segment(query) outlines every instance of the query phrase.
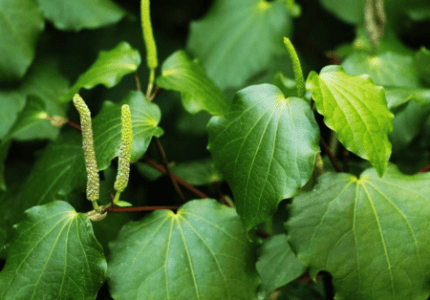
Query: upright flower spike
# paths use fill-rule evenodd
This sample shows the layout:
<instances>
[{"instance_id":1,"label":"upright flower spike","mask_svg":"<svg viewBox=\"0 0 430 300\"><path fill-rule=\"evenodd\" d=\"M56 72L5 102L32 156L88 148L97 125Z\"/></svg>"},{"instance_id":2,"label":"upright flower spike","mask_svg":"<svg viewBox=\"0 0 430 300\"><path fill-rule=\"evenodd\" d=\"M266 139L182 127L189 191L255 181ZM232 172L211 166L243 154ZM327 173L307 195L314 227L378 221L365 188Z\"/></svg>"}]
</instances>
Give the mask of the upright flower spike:
<instances>
[{"instance_id":1,"label":"upright flower spike","mask_svg":"<svg viewBox=\"0 0 430 300\"><path fill-rule=\"evenodd\" d=\"M149 82L148 86L147 97L149 97L151 93L155 78L155 70L158 66L157 51L152 29L152 26L150 16L150 0L141 0L141 23L143 32L143 36L146 47L147 53L147 65L150 71Z\"/></svg>"},{"instance_id":2,"label":"upright flower spike","mask_svg":"<svg viewBox=\"0 0 430 300\"><path fill-rule=\"evenodd\" d=\"M97 164L94 147L93 133L92 130L91 114L87 106L84 101L79 94L75 94L73 98L73 102L80 115L83 143L83 147L85 159L86 168L87 176L87 199L91 201L97 201L99 197L99 191L100 181L98 171ZM99 208L96 202L92 204Z\"/></svg>"},{"instance_id":3,"label":"upright flower spike","mask_svg":"<svg viewBox=\"0 0 430 300\"><path fill-rule=\"evenodd\" d=\"M290 57L292 64L293 70L295 77L297 89L297 93L299 98L304 98L306 91L305 84L302 71L300 62L296 52L291 42L288 38L284 37L284 43L286 47Z\"/></svg>"},{"instance_id":4,"label":"upright flower spike","mask_svg":"<svg viewBox=\"0 0 430 300\"><path fill-rule=\"evenodd\" d=\"M124 190L128 183L129 178L130 166L130 156L132 144L132 139L133 135L132 128L131 114L130 109L128 105L122 105L122 113L121 117L122 121L122 138L119 156L119 161L118 172L116 180L114 187L116 191L120 193ZM116 196L114 203L118 201Z\"/></svg>"}]
</instances>

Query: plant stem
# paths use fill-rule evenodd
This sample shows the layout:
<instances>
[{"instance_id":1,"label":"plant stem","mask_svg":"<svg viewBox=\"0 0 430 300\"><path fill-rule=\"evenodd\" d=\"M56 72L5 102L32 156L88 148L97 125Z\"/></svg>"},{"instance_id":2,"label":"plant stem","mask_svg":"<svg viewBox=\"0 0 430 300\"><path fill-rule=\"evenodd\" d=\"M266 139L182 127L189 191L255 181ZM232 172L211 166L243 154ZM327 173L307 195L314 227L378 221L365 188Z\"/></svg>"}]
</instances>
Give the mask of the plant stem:
<instances>
[{"instance_id":1,"label":"plant stem","mask_svg":"<svg viewBox=\"0 0 430 300\"><path fill-rule=\"evenodd\" d=\"M320 142L325 150L333 166L337 172L342 172L342 170L339 165L335 157L322 137L320 137Z\"/></svg>"},{"instance_id":2,"label":"plant stem","mask_svg":"<svg viewBox=\"0 0 430 300\"><path fill-rule=\"evenodd\" d=\"M349 173L349 169L348 160L349 152L345 147L344 150L344 154L343 152L344 160L343 172L347 173L348 171Z\"/></svg>"},{"instance_id":3,"label":"plant stem","mask_svg":"<svg viewBox=\"0 0 430 300\"><path fill-rule=\"evenodd\" d=\"M162 209L178 210L179 206L142 206L140 207L132 207L112 208L113 207L107 208L107 210L109 213L117 213L128 212L147 211L152 211Z\"/></svg>"},{"instance_id":4,"label":"plant stem","mask_svg":"<svg viewBox=\"0 0 430 300\"><path fill-rule=\"evenodd\" d=\"M297 93L299 98L304 98L306 90L305 88L305 84L301 67L299 59L295 50L291 42L288 38L284 37L284 43L289 53L289 55L291 60L297 88Z\"/></svg>"},{"instance_id":5,"label":"plant stem","mask_svg":"<svg viewBox=\"0 0 430 300\"><path fill-rule=\"evenodd\" d=\"M163 164L166 171L167 171L167 175L168 175L176 191L184 203L185 202L186 202L184 195L183 195L181 190L176 181L176 179L170 169L168 165L168 161L167 161L165 153L163 148L161 144L158 139L159 138L154 137L154 141L161 158Z\"/></svg>"},{"instance_id":6,"label":"plant stem","mask_svg":"<svg viewBox=\"0 0 430 300\"><path fill-rule=\"evenodd\" d=\"M133 71L135 72L133 73L135 82L136 88L137 91L141 92L141 86L140 81L138 76L137 71Z\"/></svg>"}]
</instances>

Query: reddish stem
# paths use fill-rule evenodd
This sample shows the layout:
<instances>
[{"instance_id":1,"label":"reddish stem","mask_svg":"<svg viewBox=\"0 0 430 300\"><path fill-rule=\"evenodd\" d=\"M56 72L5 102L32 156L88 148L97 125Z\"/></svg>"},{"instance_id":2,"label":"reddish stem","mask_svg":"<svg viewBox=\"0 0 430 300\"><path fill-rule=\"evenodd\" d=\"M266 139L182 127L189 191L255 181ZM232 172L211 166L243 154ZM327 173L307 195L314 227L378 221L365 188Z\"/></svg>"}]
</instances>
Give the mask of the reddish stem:
<instances>
[{"instance_id":1,"label":"reddish stem","mask_svg":"<svg viewBox=\"0 0 430 300\"><path fill-rule=\"evenodd\" d=\"M330 150L329 147L323 139L324 138L320 137L320 141L323 147L328 155L331 162L333 166L337 172L342 172L342 170L339 165L336 159L333 154Z\"/></svg>"}]
</instances>

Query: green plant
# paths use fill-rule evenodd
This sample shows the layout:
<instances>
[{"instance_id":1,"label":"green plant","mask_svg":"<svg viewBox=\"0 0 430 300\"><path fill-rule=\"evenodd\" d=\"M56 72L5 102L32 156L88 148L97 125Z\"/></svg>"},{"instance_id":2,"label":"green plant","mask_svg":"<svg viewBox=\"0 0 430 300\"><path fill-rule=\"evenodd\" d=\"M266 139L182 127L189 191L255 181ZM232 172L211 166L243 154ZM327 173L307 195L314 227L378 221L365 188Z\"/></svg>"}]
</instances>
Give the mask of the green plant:
<instances>
[{"instance_id":1,"label":"green plant","mask_svg":"<svg viewBox=\"0 0 430 300\"><path fill-rule=\"evenodd\" d=\"M350 0L346 6L335 0L306 1L280 0L216 0L201 20L191 22L189 34L176 40L167 28L184 25L204 11L206 2L197 0L158 2L148 0L123 2L121 7L111 1L0 0L0 205L0 300L13 299L304 299L427 299L430 294L430 158L430 47L427 29L430 21L430 4L425 0ZM355 30L355 40L348 43L342 33ZM153 31L150 16L164 16ZM142 53L146 53L147 68L140 67ZM406 36L414 36L419 45L407 42ZM149 83L143 93L140 82ZM72 86L65 77L76 79ZM140 10L141 18L130 12ZM291 28L294 17L298 29Z\"/></svg>"}]
</instances>

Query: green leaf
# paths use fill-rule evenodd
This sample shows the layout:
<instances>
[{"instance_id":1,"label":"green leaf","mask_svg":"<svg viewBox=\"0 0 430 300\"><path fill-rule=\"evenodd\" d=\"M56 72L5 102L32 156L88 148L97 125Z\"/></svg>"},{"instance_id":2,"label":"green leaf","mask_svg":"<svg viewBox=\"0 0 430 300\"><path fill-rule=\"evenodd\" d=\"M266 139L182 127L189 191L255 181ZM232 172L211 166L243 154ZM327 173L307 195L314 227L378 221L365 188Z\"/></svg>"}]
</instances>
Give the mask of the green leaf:
<instances>
[{"instance_id":1,"label":"green leaf","mask_svg":"<svg viewBox=\"0 0 430 300\"><path fill-rule=\"evenodd\" d=\"M207 127L209 139L208 149L210 150L216 166L221 172L232 190L237 211L241 218L247 231L265 220L275 212L279 203L283 199L292 197L309 179L313 172L316 152L320 152L319 145L319 129L310 106L302 99L293 97L285 99L283 93L276 87L267 83L246 88L238 92L234 98L229 113L225 116L212 118Z\"/></svg>"},{"instance_id":2,"label":"green leaf","mask_svg":"<svg viewBox=\"0 0 430 300\"><path fill-rule=\"evenodd\" d=\"M163 130L158 125L161 118L161 112L158 106L154 103L148 101L142 93L137 91L131 91L127 97L119 103L115 104L109 101L105 101L101 111L93 120L94 141L95 149L99 170L104 170L111 164L111 160L119 155L119 150L121 143L121 107L124 103L129 105L131 113L133 130L133 139L130 159L133 161L138 160L146 151L153 136L159 137L163 134Z\"/></svg>"},{"instance_id":3,"label":"green leaf","mask_svg":"<svg viewBox=\"0 0 430 300\"><path fill-rule=\"evenodd\" d=\"M108 264L108 282L111 296L116 299L174 299L178 300L207 299L215 300L220 299L255 299L259 280L255 268L254 245L247 240L240 219L232 208L223 205L212 199L190 201L182 206L176 214L168 210L158 210L146 216L138 222L132 222L124 226L120 232L117 240L110 244L111 255Z\"/></svg>"},{"instance_id":4,"label":"green leaf","mask_svg":"<svg viewBox=\"0 0 430 300\"><path fill-rule=\"evenodd\" d=\"M384 177L380 179L374 169L369 169L362 173L359 179L349 174L336 174L329 172L320 177L313 191L295 197L291 206L290 217L286 224L293 250L308 268L313 279L321 269L330 272L333 277L333 284L336 291L336 299L396 300L413 299L426 299L430 292L428 283L430 279L430 257L429 253L430 241L428 237L430 208L428 204L430 200L429 173L410 176L400 173L397 168L390 164Z\"/></svg>"},{"instance_id":5,"label":"green leaf","mask_svg":"<svg viewBox=\"0 0 430 300\"><path fill-rule=\"evenodd\" d=\"M76 212L67 202L56 201L45 205L33 207L25 212L24 219L16 225L17 235L13 242L4 268L0 274L0 299L4 300L11 299L95 299L98 291L105 279L107 265L102 248L95 238L90 220L83 214Z\"/></svg>"},{"instance_id":6,"label":"green leaf","mask_svg":"<svg viewBox=\"0 0 430 300\"><path fill-rule=\"evenodd\" d=\"M285 97L286 98L291 97L295 97L297 94L297 89L295 80L292 79L288 77L286 77L281 73L280 72L275 75L273 79L272 84L278 87L283 93ZM311 91L307 90L304 98L303 99L307 101L310 105L311 101Z\"/></svg>"},{"instance_id":7,"label":"green leaf","mask_svg":"<svg viewBox=\"0 0 430 300\"><path fill-rule=\"evenodd\" d=\"M53 23L56 28L60 30L70 30L79 31L82 29L92 29L116 23L124 17L125 13L117 4L109 0L76 0L72 1L64 0L37 0L43 12L45 18Z\"/></svg>"},{"instance_id":8,"label":"green leaf","mask_svg":"<svg viewBox=\"0 0 430 300\"><path fill-rule=\"evenodd\" d=\"M298 259L292 251L288 241L287 235L283 234L279 234L273 236L266 240L264 242L262 246L260 256L256 264L256 267L262 281L260 289L262 296L266 297L274 290L289 283L304 273L306 269L302 262Z\"/></svg>"},{"instance_id":9,"label":"green leaf","mask_svg":"<svg viewBox=\"0 0 430 300\"><path fill-rule=\"evenodd\" d=\"M15 122L18 117L18 113L24 108L26 102L26 98L22 94L15 90L7 89L9 90L0 90L0 121L1 119L0 126L0 139L4 139L6 135Z\"/></svg>"},{"instance_id":10,"label":"green leaf","mask_svg":"<svg viewBox=\"0 0 430 300\"><path fill-rule=\"evenodd\" d=\"M208 77L200 64L194 61L183 51L179 50L168 57L164 62L161 69L162 75L156 79L157 85L165 89L181 92L182 103L187 111L194 114L202 110L206 110L213 115L222 115L226 113L230 104L226 97L223 93Z\"/></svg>"},{"instance_id":11,"label":"green leaf","mask_svg":"<svg viewBox=\"0 0 430 300\"><path fill-rule=\"evenodd\" d=\"M285 5L279 1L270 2L258 0L238 0L234 1L222 0L217 0L203 19L191 23L187 47L196 58L200 59L209 76L222 88L240 86L253 75L267 67L272 57L277 54L284 53L283 37L290 36L292 24L291 18Z\"/></svg>"},{"instance_id":12,"label":"green leaf","mask_svg":"<svg viewBox=\"0 0 430 300\"><path fill-rule=\"evenodd\" d=\"M375 84L379 85L397 87L408 87L417 88L421 86L416 66L412 55L405 55L388 51L377 55L361 52L355 52L350 55L342 62L342 66L347 74L354 75L368 74Z\"/></svg>"},{"instance_id":13,"label":"green leaf","mask_svg":"<svg viewBox=\"0 0 430 300\"><path fill-rule=\"evenodd\" d=\"M4 176L5 167L4 163L7 157L11 145L11 141L10 139L8 140L2 140L0 143L0 190L6 191L7 189Z\"/></svg>"},{"instance_id":14,"label":"green leaf","mask_svg":"<svg viewBox=\"0 0 430 300\"><path fill-rule=\"evenodd\" d=\"M424 83L430 86L430 50L424 47L421 47L419 51L416 54L416 64L420 78L422 79Z\"/></svg>"},{"instance_id":15,"label":"green leaf","mask_svg":"<svg viewBox=\"0 0 430 300\"><path fill-rule=\"evenodd\" d=\"M327 10L343 21L352 24L360 24L364 18L364 14L365 0L344 0L340 6L338 0L320 0L321 5Z\"/></svg>"},{"instance_id":16,"label":"green leaf","mask_svg":"<svg viewBox=\"0 0 430 300\"><path fill-rule=\"evenodd\" d=\"M82 75L79 78L69 91L58 99L59 102L66 102L71 100L74 94L78 93L81 88L91 89L97 85L102 84L109 88L114 86L119 83L123 76L136 71L141 62L140 53L125 42L121 42L113 49L109 51L101 51L95 63Z\"/></svg>"},{"instance_id":17,"label":"green leaf","mask_svg":"<svg viewBox=\"0 0 430 300\"><path fill-rule=\"evenodd\" d=\"M418 5L410 8L406 10L406 14L411 20L419 22L422 21L430 20L430 7L429 3L423 3L420 5Z\"/></svg>"},{"instance_id":18,"label":"green leaf","mask_svg":"<svg viewBox=\"0 0 430 300\"><path fill-rule=\"evenodd\" d=\"M391 111L396 114L404 109L408 103L412 101L416 101L420 106L423 106L430 103L430 89L404 88L385 88L386 94L387 105L390 110Z\"/></svg>"},{"instance_id":19,"label":"green leaf","mask_svg":"<svg viewBox=\"0 0 430 300\"><path fill-rule=\"evenodd\" d=\"M383 88L372 83L371 79L367 75L357 76L351 76L345 73L341 66L328 66L322 69L319 76L313 71L309 74L308 82L312 91L312 96L315 101L318 112L324 116L324 123L331 129L335 131L340 142L350 151L364 159L368 159L378 171L378 174L382 177L391 154L391 145L388 139L388 135L392 130L392 121L394 116L388 109Z\"/></svg>"},{"instance_id":20,"label":"green leaf","mask_svg":"<svg viewBox=\"0 0 430 300\"><path fill-rule=\"evenodd\" d=\"M32 62L35 54L35 48L38 37L44 28L44 23L40 9L34 0L0 0L0 81L11 81L21 79L24 75Z\"/></svg>"}]
</instances>

